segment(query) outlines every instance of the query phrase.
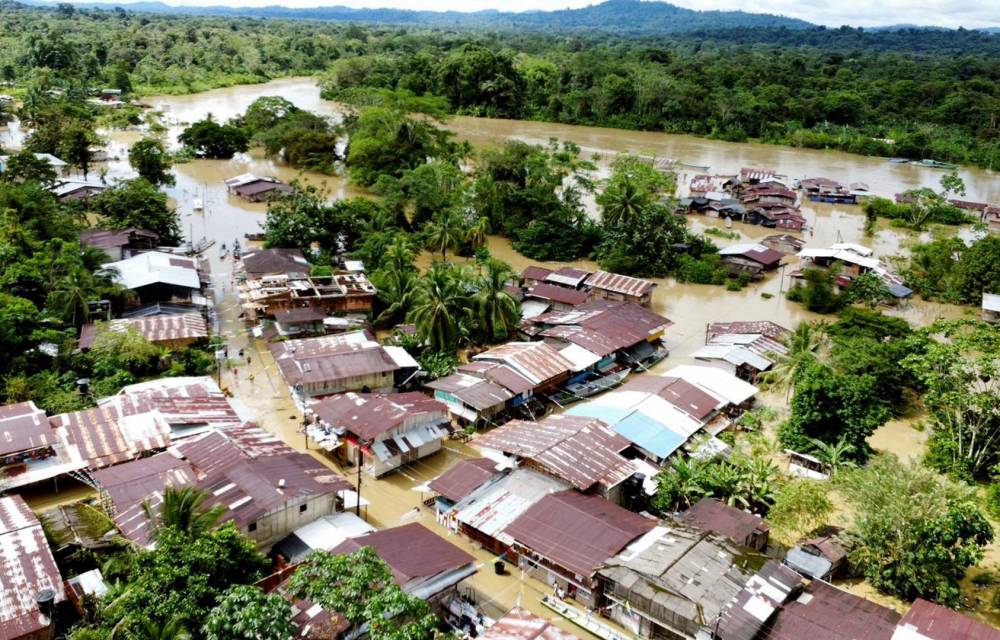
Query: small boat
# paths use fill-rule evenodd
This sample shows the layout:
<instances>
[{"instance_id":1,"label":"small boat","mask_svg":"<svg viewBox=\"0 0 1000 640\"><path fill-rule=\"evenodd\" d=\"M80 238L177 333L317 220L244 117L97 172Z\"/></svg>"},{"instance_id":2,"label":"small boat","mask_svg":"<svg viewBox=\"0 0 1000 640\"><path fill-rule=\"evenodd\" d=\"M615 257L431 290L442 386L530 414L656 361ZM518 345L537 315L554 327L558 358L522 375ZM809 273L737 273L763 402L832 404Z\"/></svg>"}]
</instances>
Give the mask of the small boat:
<instances>
[{"instance_id":1,"label":"small boat","mask_svg":"<svg viewBox=\"0 0 1000 640\"><path fill-rule=\"evenodd\" d=\"M925 167L939 169L956 169L957 165L953 163L944 162L931 159L924 159L913 163Z\"/></svg>"},{"instance_id":2,"label":"small boat","mask_svg":"<svg viewBox=\"0 0 1000 640\"><path fill-rule=\"evenodd\" d=\"M228 249L227 249L225 244L221 244L219 254L220 259L223 259L227 257L228 253Z\"/></svg>"},{"instance_id":3,"label":"small boat","mask_svg":"<svg viewBox=\"0 0 1000 640\"><path fill-rule=\"evenodd\" d=\"M888 162L895 164L906 164L910 162L908 159L904 158L889 158Z\"/></svg>"},{"instance_id":4,"label":"small boat","mask_svg":"<svg viewBox=\"0 0 1000 640\"><path fill-rule=\"evenodd\" d=\"M238 239L234 241L232 250L234 259L238 259L241 255L241 246Z\"/></svg>"},{"instance_id":5,"label":"small boat","mask_svg":"<svg viewBox=\"0 0 1000 640\"><path fill-rule=\"evenodd\" d=\"M192 209L195 211L202 211L204 207L202 198L195 198L192 202Z\"/></svg>"}]
</instances>

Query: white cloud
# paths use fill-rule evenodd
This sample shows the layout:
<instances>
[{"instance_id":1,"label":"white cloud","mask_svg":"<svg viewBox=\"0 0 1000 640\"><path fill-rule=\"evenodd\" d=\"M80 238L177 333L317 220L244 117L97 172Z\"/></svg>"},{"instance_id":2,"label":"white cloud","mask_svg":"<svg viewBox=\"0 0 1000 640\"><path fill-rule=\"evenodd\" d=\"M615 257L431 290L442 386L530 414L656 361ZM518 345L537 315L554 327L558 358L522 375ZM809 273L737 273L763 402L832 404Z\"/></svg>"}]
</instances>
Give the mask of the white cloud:
<instances>
[{"instance_id":1,"label":"white cloud","mask_svg":"<svg viewBox=\"0 0 1000 640\"><path fill-rule=\"evenodd\" d=\"M1000 4L994 0L672 0L676 5L699 10L717 9L780 14L830 26L850 25L867 27L900 24L971 28L1000 27ZM307 7L341 5L359 8L382 7L413 9L473 11L492 9L506 11L550 10L581 7L596 3L601 0L330 0L326 2L319 0L164 0L169 4L195 6L222 4L233 6L250 6L281 5L293 7Z\"/></svg>"}]
</instances>

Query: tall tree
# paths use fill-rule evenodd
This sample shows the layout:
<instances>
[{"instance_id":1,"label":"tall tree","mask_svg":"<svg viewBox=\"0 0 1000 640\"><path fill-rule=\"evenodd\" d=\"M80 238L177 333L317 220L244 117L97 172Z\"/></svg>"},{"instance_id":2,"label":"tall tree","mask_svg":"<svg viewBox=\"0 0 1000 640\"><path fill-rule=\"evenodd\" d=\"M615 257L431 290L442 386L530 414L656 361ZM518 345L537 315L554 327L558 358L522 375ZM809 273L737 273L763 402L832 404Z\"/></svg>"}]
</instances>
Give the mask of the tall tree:
<instances>
[{"instance_id":1,"label":"tall tree","mask_svg":"<svg viewBox=\"0 0 1000 640\"><path fill-rule=\"evenodd\" d=\"M210 507L203 506L208 494L192 487L169 487L163 492L162 501L159 505L154 505L147 499L142 502L142 509L149 523L150 530L154 536L162 529L168 528L194 539L202 537L216 527L226 508L220 504Z\"/></svg>"},{"instance_id":2,"label":"tall tree","mask_svg":"<svg viewBox=\"0 0 1000 640\"><path fill-rule=\"evenodd\" d=\"M421 281L415 297L415 302L409 314L409 318L416 326L418 331L432 351L449 351L455 348L462 336L463 324L469 308L469 294L464 285L461 267L435 262L431 266Z\"/></svg>"},{"instance_id":3,"label":"tall tree","mask_svg":"<svg viewBox=\"0 0 1000 640\"><path fill-rule=\"evenodd\" d=\"M297 633L292 621L292 611L289 602L279 594L265 594L260 588L250 585L233 586L219 599L219 603L210 612L203 627L206 640L291 640Z\"/></svg>"},{"instance_id":4,"label":"tall tree","mask_svg":"<svg viewBox=\"0 0 1000 640\"><path fill-rule=\"evenodd\" d=\"M176 182L170 170L173 163L172 158L161 140L156 138L146 137L134 143L129 152L129 161L131 166L143 178L154 185L172 185Z\"/></svg>"},{"instance_id":5,"label":"tall tree","mask_svg":"<svg viewBox=\"0 0 1000 640\"><path fill-rule=\"evenodd\" d=\"M507 291L508 284L514 276L508 264L493 258L486 260L484 273L480 276L474 298L479 329L486 343L498 342L507 338L517 326L520 320L520 311L518 303Z\"/></svg>"}]
</instances>

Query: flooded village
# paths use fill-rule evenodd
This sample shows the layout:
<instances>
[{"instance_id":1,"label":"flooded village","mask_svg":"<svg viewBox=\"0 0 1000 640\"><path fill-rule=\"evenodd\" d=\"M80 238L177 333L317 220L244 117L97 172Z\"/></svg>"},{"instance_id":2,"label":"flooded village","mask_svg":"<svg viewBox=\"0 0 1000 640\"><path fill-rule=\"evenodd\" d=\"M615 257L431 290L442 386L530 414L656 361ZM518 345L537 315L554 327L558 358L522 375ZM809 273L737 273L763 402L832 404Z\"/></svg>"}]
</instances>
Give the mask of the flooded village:
<instances>
[{"instance_id":1,"label":"flooded village","mask_svg":"<svg viewBox=\"0 0 1000 640\"><path fill-rule=\"evenodd\" d=\"M59 532L67 547L98 550L118 535L139 549L156 544L148 510L160 506L169 487L195 487L272 561L263 589L285 595L295 570L313 550L346 556L368 546L385 561L402 590L423 600L463 637L627 640L633 638L750 639L855 638L902 640L1000 637L980 621L998 622L989 608L958 612L919 598L913 603L881 594L846 569L847 550L835 535L791 535L746 506L707 498L669 514L651 508L660 473L676 461L725 459L748 430L746 416L765 416L759 432L770 439L789 412L789 397L763 379L789 355L789 339L801 323L826 319L785 297L809 268L833 269L839 289L870 273L892 294L882 311L920 328L942 319L993 319L1000 311L991 297L980 308L925 301L912 293L896 260L932 234L866 220L860 202L937 185L942 169L838 152L717 141L689 136L458 116L444 126L478 149L515 139L534 144L568 140L595 159L594 180L607 180L617 154L640 154L677 179L670 201L689 226L718 244L721 268L744 282L741 289L616 274L591 261L545 262L526 258L499 234L486 237L485 248L514 271L504 290L518 302L520 319L508 341L463 351L455 368L431 377L411 351L422 342L409 322L375 330L372 315L379 292L364 264L344 252L333 269L317 269L308 252L263 246L267 206L299 185L322 185L335 200L371 193L341 177L301 171L253 149L227 160L194 159L174 165L175 184L163 187L179 215L185 247L165 247L146 229L86 232L80 243L103 250L121 285L136 294L128 313L83 325L77 348L88 350L99 330L132 331L167 349L210 343L217 365L212 375L159 378L126 386L80 410L49 414L29 402L0 407L3 471L0 477L0 545L13 580L4 579L0 620L21 629L2 638L47 638L39 619L65 600L73 605L110 590L97 569L75 576L60 574L39 521ZM183 96L153 96L142 99L165 125L168 147L177 148L180 130L210 114L220 122L241 114L259 97L279 95L308 111L339 119L342 107L320 98L314 78L292 78ZM140 130L102 130L107 158L86 176L71 175L54 187L59 198L88 198L133 173L127 155ZM966 193L956 204L978 221L941 232L974 239L1000 229L1000 183L992 171L961 167ZM892 417L868 439L872 447L910 461L923 457L928 437L920 413ZM360 634L336 612L289 595L298 637L352 639ZM812 455L773 447L767 456L787 477L830 481L832 465ZM105 511L114 527L102 537L93 537L80 504ZM24 132L14 122L0 134L2 148L16 149ZM822 524L846 528L851 514L839 504ZM983 566L1000 561L1000 543L988 545ZM438 257L425 249L416 265L425 272ZM474 257L447 256L452 261L479 269ZM598 218L597 204L587 201L587 214Z\"/></svg>"}]
</instances>

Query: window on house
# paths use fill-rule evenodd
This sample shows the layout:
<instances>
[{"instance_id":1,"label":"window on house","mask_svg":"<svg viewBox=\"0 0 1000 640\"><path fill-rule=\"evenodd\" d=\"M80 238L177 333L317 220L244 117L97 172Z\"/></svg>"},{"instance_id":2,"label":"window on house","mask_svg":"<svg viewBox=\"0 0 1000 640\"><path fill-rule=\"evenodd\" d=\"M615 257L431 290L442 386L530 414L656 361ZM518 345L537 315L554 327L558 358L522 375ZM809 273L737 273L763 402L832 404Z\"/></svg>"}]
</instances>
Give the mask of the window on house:
<instances>
[{"instance_id":1,"label":"window on house","mask_svg":"<svg viewBox=\"0 0 1000 640\"><path fill-rule=\"evenodd\" d=\"M256 531L257 529L257 523L253 522L248 525L247 530L247 531L251 533Z\"/></svg>"},{"instance_id":2,"label":"window on house","mask_svg":"<svg viewBox=\"0 0 1000 640\"><path fill-rule=\"evenodd\" d=\"M299 512L302 513L306 512L307 508L307 504L303 504L299 506Z\"/></svg>"}]
</instances>

